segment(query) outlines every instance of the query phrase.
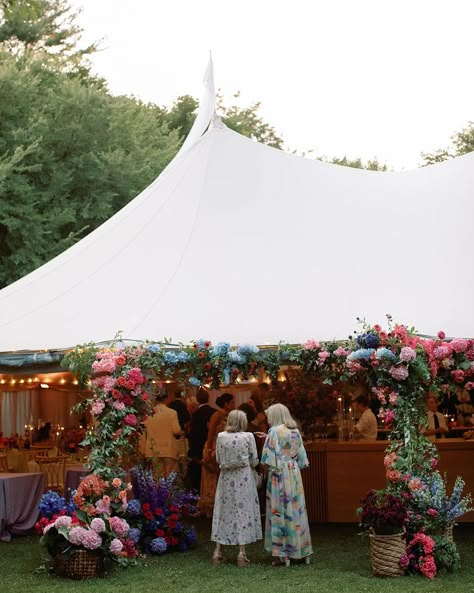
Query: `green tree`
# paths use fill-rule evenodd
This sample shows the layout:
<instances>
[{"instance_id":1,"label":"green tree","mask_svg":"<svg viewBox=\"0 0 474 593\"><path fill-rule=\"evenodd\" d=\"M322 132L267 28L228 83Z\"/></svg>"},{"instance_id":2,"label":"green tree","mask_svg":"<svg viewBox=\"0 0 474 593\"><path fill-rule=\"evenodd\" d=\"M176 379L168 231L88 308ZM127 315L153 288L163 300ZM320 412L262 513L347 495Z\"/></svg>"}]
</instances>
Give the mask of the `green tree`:
<instances>
[{"instance_id":1,"label":"green tree","mask_svg":"<svg viewBox=\"0 0 474 593\"><path fill-rule=\"evenodd\" d=\"M169 131L161 108L124 97L112 97L105 89L84 85L79 79L43 68L27 67L24 60L18 60L4 52L0 57L0 196L0 286L4 286L29 272L58 254L105 221L145 188L163 169L176 153L181 142L177 131Z\"/></svg>"},{"instance_id":2,"label":"green tree","mask_svg":"<svg viewBox=\"0 0 474 593\"><path fill-rule=\"evenodd\" d=\"M338 165L343 166L374 171L380 171L384 172L389 170L386 163L382 164L375 158L364 163L361 158L351 159L345 156L341 158L339 157L333 157L329 159L325 157L319 157L318 160Z\"/></svg>"},{"instance_id":3,"label":"green tree","mask_svg":"<svg viewBox=\"0 0 474 593\"><path fill-rule=\"evenodd\" d=\"M422 153L423 162L423 166L430 165L463 155L474 151L474 122L469 122L466 128L455 134L451 138L452 145L447 148L437 150L432 153Z\"/></svg>"}]
</instances>

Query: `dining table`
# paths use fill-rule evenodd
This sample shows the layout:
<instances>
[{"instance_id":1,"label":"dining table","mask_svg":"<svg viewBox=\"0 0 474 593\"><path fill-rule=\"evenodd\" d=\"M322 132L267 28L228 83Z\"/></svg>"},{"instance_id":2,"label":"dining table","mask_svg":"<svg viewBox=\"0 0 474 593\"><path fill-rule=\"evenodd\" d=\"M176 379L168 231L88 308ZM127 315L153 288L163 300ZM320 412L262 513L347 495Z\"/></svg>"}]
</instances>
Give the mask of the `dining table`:
<instances>
[{"instance_id":1,"label":"dining table","mask_svg":"<svg viewBox=\"0 0 474 593\"><path fill-rule=\"evenodd\" d=\"M38 519L39 515L39 511L38 507L44 490L44 477L42 473L0 473L0 542L10 542L12 535L23 535L29 533Z\"/></svg>"}]
</instances>

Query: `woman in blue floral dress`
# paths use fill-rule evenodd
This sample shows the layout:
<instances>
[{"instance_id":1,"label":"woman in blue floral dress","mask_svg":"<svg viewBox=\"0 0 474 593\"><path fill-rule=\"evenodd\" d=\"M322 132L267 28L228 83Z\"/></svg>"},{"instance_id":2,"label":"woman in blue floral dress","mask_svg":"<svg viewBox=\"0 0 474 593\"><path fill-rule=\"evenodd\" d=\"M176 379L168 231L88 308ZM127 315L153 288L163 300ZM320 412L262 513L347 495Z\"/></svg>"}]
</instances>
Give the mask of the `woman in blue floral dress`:
<instances>
[{"instance_id":1,"label":"woman in blue floral dress","mask_svg":"<svg viewBox=\"0 0 474 593\"><path fill-rule=\"evenodd\" d=\"M304 559L307 564L312 551L311 538L307 516L304 492L300 469L307 467L309 464L300 433L288 409L280 403L268 407L267 416L270 427L263 450L261 462L268 467L265 532L264 549L274 557L273 565L290 564L290 559Z\"/></svg>"}]
</instances>

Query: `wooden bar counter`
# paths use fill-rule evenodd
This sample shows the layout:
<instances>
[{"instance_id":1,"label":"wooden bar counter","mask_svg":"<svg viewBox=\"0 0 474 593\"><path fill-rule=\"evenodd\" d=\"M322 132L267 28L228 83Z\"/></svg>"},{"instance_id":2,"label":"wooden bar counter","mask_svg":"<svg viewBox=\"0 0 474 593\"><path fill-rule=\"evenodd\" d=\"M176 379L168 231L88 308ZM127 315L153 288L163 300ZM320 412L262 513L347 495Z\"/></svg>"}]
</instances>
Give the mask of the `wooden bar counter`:
<instances>
[{"instance_id":1,"label":"wooden bar counter","mask_svg":"<svg viewBox=\"0 0 474 593\"><path fill-rule=\"evenodd\" d=\"M329 441L312 443L307 449L310 467L302 471L309 521L322 523L337 522L357 522L355 511L360 505L360 499L372 488L379 489L385 487L385 474L383 462L387 441L363 442L352 441L346 442ZM452 439L440 439L435 443L439 451L439 471L448 475L448 486L450 491L457 475L462 476L466 484L464 491L474 493L474 440ZM461 521L474 522L474 513L468 513Z\"/></svg>"}]
</instances>

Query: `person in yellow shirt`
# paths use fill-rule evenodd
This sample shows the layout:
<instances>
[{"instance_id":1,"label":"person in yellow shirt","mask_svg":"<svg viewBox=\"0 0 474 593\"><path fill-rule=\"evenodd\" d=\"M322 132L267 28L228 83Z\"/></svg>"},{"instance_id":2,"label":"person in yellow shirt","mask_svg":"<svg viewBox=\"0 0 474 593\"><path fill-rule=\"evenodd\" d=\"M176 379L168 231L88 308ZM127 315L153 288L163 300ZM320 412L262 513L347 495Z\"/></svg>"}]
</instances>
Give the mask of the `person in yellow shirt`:
<instances>
[{"instance_id":1,"label":"person in yellow shirt","mask_svg":"<svg viewBox=\"0 0 474 593\"><path fill-rule=\"evenodd\" d=\"M156 399L157 403L154 409L154 414L146 420L145 427L145 432L141 441L141 451L145 458L158 462L160 466L160 474L166 477L173 471L178 471L178 457L180 449L177 439L183 435L178 419L177 412L167 406L169 400L167 392L164 388L158 388Z\"/></svg>"}]
</instances>

